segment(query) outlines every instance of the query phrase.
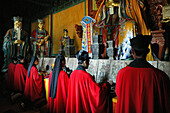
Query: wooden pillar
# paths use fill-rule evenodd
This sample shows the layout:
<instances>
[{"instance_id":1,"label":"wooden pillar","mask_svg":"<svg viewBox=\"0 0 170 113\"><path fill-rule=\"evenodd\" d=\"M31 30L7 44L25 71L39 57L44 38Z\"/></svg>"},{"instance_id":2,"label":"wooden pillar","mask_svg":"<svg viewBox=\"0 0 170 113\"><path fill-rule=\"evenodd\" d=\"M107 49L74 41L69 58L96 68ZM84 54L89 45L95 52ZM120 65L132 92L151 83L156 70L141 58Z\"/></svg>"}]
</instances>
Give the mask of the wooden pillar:
<instances>
[{"instance_id":1,"label":"wooden pillar","mask_svg":"<svg viewBox=\"0 0 170 113\"><path fill-rule=\"evenodd\" d=\"M164 50L165 40L163 34L165 31L166 30L155 30L157 31L152 31L152 39L151 43L154 44L155 43L159 45L159 48L158 57L160 60L163 59Z\"/></svg>"}]
</instances>

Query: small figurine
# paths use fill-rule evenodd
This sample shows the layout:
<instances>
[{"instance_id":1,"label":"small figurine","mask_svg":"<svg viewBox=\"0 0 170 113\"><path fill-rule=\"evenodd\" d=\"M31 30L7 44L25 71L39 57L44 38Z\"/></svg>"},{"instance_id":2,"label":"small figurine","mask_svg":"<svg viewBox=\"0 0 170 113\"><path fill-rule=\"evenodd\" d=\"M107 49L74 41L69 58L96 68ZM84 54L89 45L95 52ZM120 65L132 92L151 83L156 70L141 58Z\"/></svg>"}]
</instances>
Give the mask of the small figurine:
<instances>
[{"instance_id":1,"label":"small figurine","mask_svg":"<svg viewBox=\"0 0 170 113\"><path fill-rule=\"evenodd\" d=\"M63 37L61 37L60 41L61 41L60 45L66 47L67 43L66 45L66 39L70 39L70 37L68 35L68 31L69 30L65 29L63 31Z\"/></svg>"},{"instance_id":2,"label":"small figurine","mask_svg":"<svg viewBox=\"0 0 170 113\"><path fill-rule=\"evenodd\" d=\"M50 48L51 50L50 41L50 37L48 31L47 32L44 28L45 21L42 19L38 19L38 28L32 32L31 36L32 46L33 44L32 55L34 56L45 57L49 57L50 55Z\"/></svg>"}]
</instances>

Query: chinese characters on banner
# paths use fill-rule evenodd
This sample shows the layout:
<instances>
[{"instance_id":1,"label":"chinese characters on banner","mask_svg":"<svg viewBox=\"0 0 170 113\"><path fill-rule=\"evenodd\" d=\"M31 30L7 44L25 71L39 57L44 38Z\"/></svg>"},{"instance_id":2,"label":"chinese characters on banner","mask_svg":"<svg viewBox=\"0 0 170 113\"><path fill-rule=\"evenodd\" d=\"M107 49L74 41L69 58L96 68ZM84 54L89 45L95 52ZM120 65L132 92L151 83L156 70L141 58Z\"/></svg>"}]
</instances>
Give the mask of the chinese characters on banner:
<instances>
[{"instance_id":1,"label":"chinese characters on banner","mask_svg":"<svg viewBox=\"0 0 170 113\"><path fill-rule=\"evenodd\" d=\"M86 16L82 19L81 23L83 28L83 32L82 45L82 50L84 50L88 52L89 53L89 57L92 57L91 47L92 41L92 34L93 28L92 30L93 24L94 22L95 24L95 19L92 18L88 16Z\"/></svg>"}]
</instances>

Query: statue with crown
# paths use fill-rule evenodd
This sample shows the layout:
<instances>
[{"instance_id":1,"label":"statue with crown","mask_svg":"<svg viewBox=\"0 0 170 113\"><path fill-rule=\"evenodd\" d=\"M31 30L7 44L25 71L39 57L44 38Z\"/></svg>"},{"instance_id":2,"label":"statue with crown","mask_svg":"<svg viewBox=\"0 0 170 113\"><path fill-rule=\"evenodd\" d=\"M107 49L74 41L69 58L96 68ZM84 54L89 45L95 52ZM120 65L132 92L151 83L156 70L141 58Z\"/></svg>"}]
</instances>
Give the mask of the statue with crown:
<instances>
[{"instance_id":1,"label":"statue with crown","mask_svg":"<svg viewBox=\"0 0 170 113\"><path fill-rule=\"evenodd\" d=\"M3 44L4 60L4 64L2 68L2 72L6 72L8 68L8 66L11 62L12 61L12 57L21 55L24 56L26 63L30 58L30 54L29 56L30 50L30 43L29 43L30 41L28 35L28 33L22 29L22 17L16 16L18 17L13 17L14 24L14 28L8 30L5 35L4 38Z\"/></svg>"},{"instance_id":2,"label":"statue with crown","mask_svg":"<svg viewBox=\"0 0 170 113\"><path fill-rule=\"evenodd\" d=\"M41 58L48 57L50 56L50 47L51 49L50 41L50 37L48 31L46 31L44 27L45 23L46 22L42 19L38 19L38 25L37 29L34 30L31 35L32 51L32 55L35 56L37 56Z\"/></svg>"}]
</instances>

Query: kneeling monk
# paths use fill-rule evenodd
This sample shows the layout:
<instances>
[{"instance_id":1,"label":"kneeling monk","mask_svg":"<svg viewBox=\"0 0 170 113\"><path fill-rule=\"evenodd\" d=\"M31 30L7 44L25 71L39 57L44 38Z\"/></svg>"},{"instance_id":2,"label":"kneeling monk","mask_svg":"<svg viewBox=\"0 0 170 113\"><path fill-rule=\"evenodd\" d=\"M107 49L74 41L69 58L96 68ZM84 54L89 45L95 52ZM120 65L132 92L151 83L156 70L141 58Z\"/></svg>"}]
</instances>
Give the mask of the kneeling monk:
<instances>
[{"instance_id":1,"label":"kneeling monk","mask_svg":"<svg viewBox=\"0 0 170 113\"><path fill-rule=\"evenodd\" d=\"M30 64L28 70L26 81L25 89L24 94L25 98L31 101L32 102L38 101L39 100L43 98L42 85L42 81L43 79L41 75L40 76L36 67L37 64L38 66L39 61L37 57L33 56Z\"/></svg>"},{"instance_id":2,"label":"kneeling monk","mask_svg":"<svg viewBox=\"0 0 170 113\"><path fill-rule=\"evenodd\" d=\"M89 59L88 54L86 51L80 50L76 56L78 60L78 64L79 64L76 70L71 73L68 88L68 94L66 110L67 113L106 113L107 111L106 107L107 89L106 83L105 83L101 86L97 83L95 83L93 78L90 74L85 71L85 69L87 69L89 65Z\"/></svg>"},{"instance_id":3,"label":"kneeling monk","mask_svg":"<svg viewBox=\"0 0 170 113\"><path fill-rule=\"evenodd\" d=\"M17 61L17 57L13 57L12 60L13 61L9 64L8 68L7 77L7 86L10 93L13 91L14 85L14 74Z\"/></svg>"},{"instance_id":4,"label":"kneeling monk","mask_svg":"<svg viewBox=\"0 0 170 113\"><path fill-rule=\"evenodd\" d=\"M26 75L27 71L24 66L24 57L22 56L18 56L18 62L15 68L14 77L14 90L17 92L24 93L26 79Z\"/></svg>"},{"instance_id":5,"label":"kneeling monk","mask_svg":"<svg viewBox=\"0 0 170 113\"><path fill-rule=\"evenodd\" d=\"M48 112L53 113L65 113L66 111L66 104L67 94L69 79L67 74L63 69L65 66L65 59L63 55L59 54L58 54L56 58L53 70L50 74L49 79L49 95L47 104L47 108Z\"/></svg>"}]
</instances>

